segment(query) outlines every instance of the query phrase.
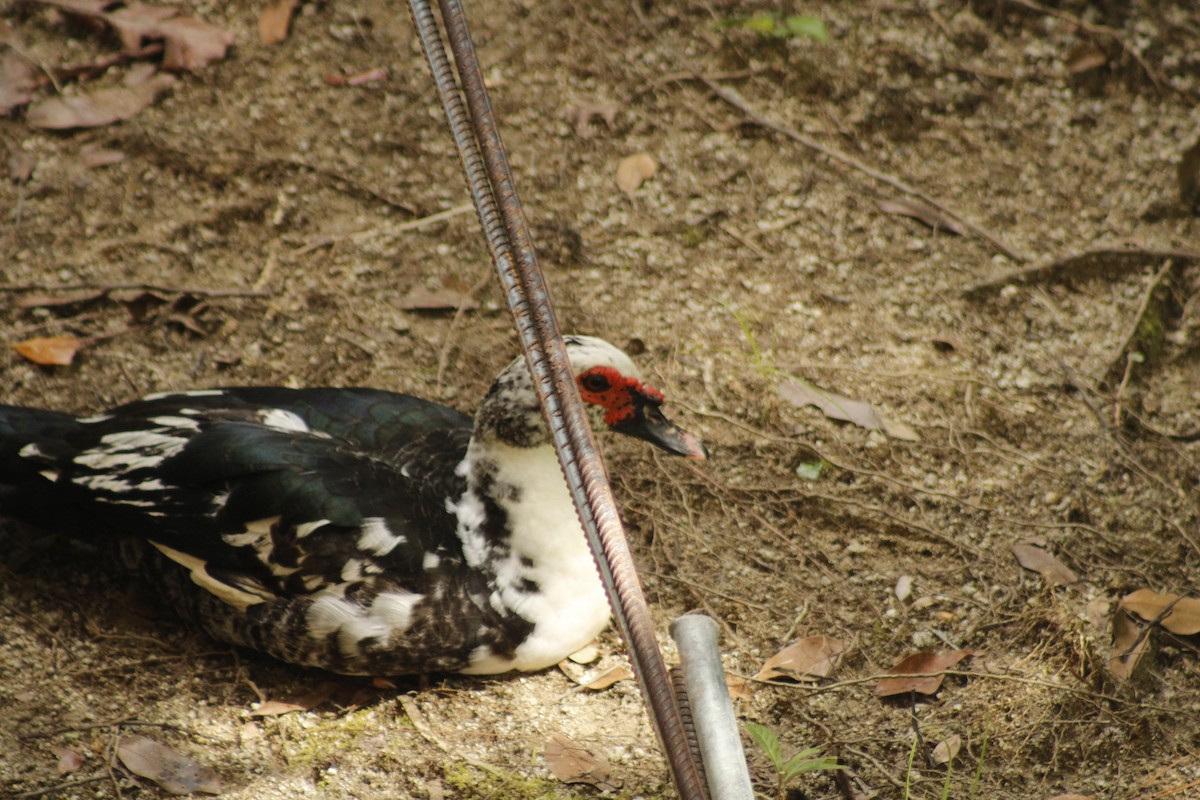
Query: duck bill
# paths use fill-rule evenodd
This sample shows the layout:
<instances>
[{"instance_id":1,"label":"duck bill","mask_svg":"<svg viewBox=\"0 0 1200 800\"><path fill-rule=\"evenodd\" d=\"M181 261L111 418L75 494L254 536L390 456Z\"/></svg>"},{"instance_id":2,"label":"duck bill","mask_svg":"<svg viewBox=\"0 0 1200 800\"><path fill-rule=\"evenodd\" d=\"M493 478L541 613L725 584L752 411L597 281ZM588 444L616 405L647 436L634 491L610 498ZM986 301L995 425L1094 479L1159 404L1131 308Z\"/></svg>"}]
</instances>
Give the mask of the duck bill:
<instances>
[{"instance_id":1,"label":"duck bill","mask_svg":"<svg viewBox=\"0 0 1200 800\"><path fill-rule=\"evenodd\" d=\"M680 428L666 418L656 405L645 403L639 405L635 414L613 426L613 430L651 443L669 453L691 459L701 460L706 458L708 453L705 447L693 436Z\"/></svg>"}]
</instances>

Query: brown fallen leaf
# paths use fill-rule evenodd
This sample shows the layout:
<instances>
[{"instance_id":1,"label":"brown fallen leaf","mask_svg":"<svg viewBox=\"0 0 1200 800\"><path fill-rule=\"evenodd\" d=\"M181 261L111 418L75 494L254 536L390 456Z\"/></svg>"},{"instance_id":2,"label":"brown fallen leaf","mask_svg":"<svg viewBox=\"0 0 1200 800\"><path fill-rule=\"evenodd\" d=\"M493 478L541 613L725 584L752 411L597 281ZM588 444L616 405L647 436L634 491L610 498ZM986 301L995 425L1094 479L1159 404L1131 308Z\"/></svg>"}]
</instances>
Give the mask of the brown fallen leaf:
<instances>
[{"instance_id":1,"label":"brown fallen leaf","mask_svg":"<svg viewBox=\"0 0 1200 800\"><path fill-rule=\"evenodd\" d=\"M915 200L907 199L886 199L877 201L877 206L885 213L906 216L921 222L936 231L943 230L959 235L965 235L966 231L956 220L938 209Z\"/></svg>"},{"instance_id":2,"label":"brown fallen leaf","mask_svg":"<svg viewBox=\"0 0 1200 800\"><path fill-rule=\"evenodd\" d=\"M1200 599L1181 597L1175 594L1160 594L1147 589L1141 589L1123 597L1117 606L1147 622L1155 622L1169 632L1184 636L1189 636L1200 633Z\"/></svg>"},{"instance_id":3,"label":"brown fallen leaf","mask_svg":"<svg viewBox=\"0 0 1200 800\"><path fill-rule=\"evenodd\" d=\"M71 364L75 355L83 345L82 340L72 336L57 336L53 337L39 337L26 340L12 345L13 349L23 357L32 362L41 365L67 365Z\"/></svg>"},{"instance_id":4,"label":"brown fallen leaf","mask_svg":"<svg viewBox=\"0 0 1200 800\"><path fill-rule=\"evenodd\" d=\"M629 667L623 664L618 664L596 674L590 673L582 677L579 682L584 688L594 691L604 690L621 681L633 678L633 674Z\"/></svg>"},{"instance_id":5,"label":"brown fallen leaf","mask_svg":"<svg viewBox=\"0 0 1200 800\"><path fill-rule=\"evenodd\" d=\"M296 704L283 701L273 700L268 700L259 704L251 713L251 717L266 717L281 716L290 713L308 710L306 706Z\"/></svg>"},{"instance_id":6,"label":"brown fallen leaf","mask_svg":"<svg viewBox=\"0 0 1200 800\"><path fill-rule=\"evenodd\" d=\"M753 698L754 692L753 684L749 681L739 676L727 672L725 675L725 680L730 699L735 702L743 700L749 700Z\"/></svg>"},{"instance_id":7,"label":"brown fallen leaf","mask_svg":"<svg viewBox=\"0 0 1200 800\"><path fill-rule=\"evenodd\" d=\"M780 677L784 677L799 681L809 681L826 677L830 674L844 648L844 643L839 639L818 635L804 638L790 644L766 660L758 673L754 676L754 680L769 680Z\"/></svg>"},{"instance_id":8,"label":"brown fallen leaf","mask_svg":"<svg viewBox=\"0 0 1200 800\"><path fill-rule=\"evenodd\" d=\"M57 774L62 775L74 771L82 767L84 760L82 754L75 750L68 748L52 746L51 750L58 757L57 770Z\"/></svg>"},{"instance_id":9,"label":"brown fallen leaf","mask_svg":"<svg viewBox=\"0 0 1200 800\"><path fill-rule=\"evenodd\" d=\"M195 71L225 57L228 47L235 42L232 33L180 12L178 8L131 2L109 10L115 4L110 0L40 0L43 4L53 6L67 13L110 26L121 42L123 53L140 57L145 54L147 42L163 40L163 69Z\"/></svg>"},{"instance_id":10,"label":"brown fallen leaf","mask_svg":"<svg viewBox=\"0 0 1200 800\"><path fill-rule=\"evenodd\" d=\"M121 151L101 146L95 143L90 143L80 148L80 159L86 169L94 169L122 162L126 159L126 154Z\"/></svg>"},{"instance_id":11,"label":"brown fallen leaf","mask_svg":"<svg viewBox=\"0 0 1200 800\"><path fill-rule=\"evenodd\" d=\"M592 642L568 656L569 660L576 664L585 665L593 663L601 656L601 652L594 642Z\"/></svg>"},{"instance_id":12,"label":"brown fallen leaf","mask_svg":"<svg viewBox=\"0 0 1200 800\"><path fill-rule=\"evenodd\" d=\"M872 405L866 401L856 400L837 393L820 388L806 381L790 379L779 384L778 391L783 398L798 408L810 405L817 407L823 414L832 419L851 423L868 430L879 430L894 438L909 441L916 441L920 438L911 427L901 422L885 419L875 411Z\"/></svg>"},{"instance_id":13,"label":"brown fallen leaf","mask_svg":"<svg viewBox=\"0 0 1200 800\"><path fill-rule=\"evenodd\" d=\"M1076 46L1069 52L1064 60L1067 70L1072 74L1079 74L1099 68L1108 63L1109 59L1105 52L1095 44L1091 42L1082 42Z\"/></svg>"},{"instance_id":14,"label":"brown fallen leaf","mask_svg":"<svg viewBox=\"0 0 1200 800\"><path fill-rule=\"evenodd\" d=\"M224 58L228 49L235 41L233 34L194 17L184 15L172 18L162 22L159 31L166 42L162 65L164 69L176 71L196 71Z\"/></svg>"},{"instance_id":15,"label":"brown fallen leaf","mask_svg":"<svg viewBox=\"0 0 1200 800\"><path fill-rule=\"evenodd\" d=\"M32 92L37 84L37 67L10 49L6 50L0 57L0 116L7 116L12 110L28 104L32 98Z\"/></svg>"},{"instance_id":16,"label":"brown fallen leaf","mask_svg":"<svg viewBox=\"0 0 1200 800\"><path fill-rule=\"evenodd\" d=\"M939 765L946 764L952 761L957 755L961 748L961 736L957 734L953 734L937 744L931 754L931 760L934 764Z\"/></svg>"},{"instance_id":17,"label":"brown fallen leaf","mask_svg":"<svg viewBox=\"0 0 1200 800\"><path fill-rule=\"evenodd\" d=\"M970 649L948 651L924 651L908 656L896 664L889 672L897 677L884 677L877 683L874 692L879 697L885 697L912 692L931 696L939 690L944 680L944 675L931 673L939 673L954 666L964 659L977 654L978 650Z\"/></svg>"},{"instance_id":18,"label":"brown fallen leaf","mask_svg":"<svg viewBox=\"0 0 1200 800\"><path fill-rule=\"evenodd\" d=\"M142 735L121 738L116 746L116 754L127 769L134 774L151 780L168 792L175 794L187 794L195 792L203 792L209 794L220 794L222 790L220 779L216 772L194 759Z\"/></svg>"},{"instance_id":19,"label":"brown fallen leaf","mask_svg":"<svg viewBox=\"0 0 1200 800\"><path fill-rule=\"evenodd\" d=\"M259 30L260 40L263 44L268 46L276 44L286 39L297 0L270 0L264 5L259 18Z\"/></svg>"},{"instance_id":20,"label":"brown fallen leaf","mask_svg":"<svg viewBox=\"0 0 1200 800\"><path fill-rule=\"evenodd\" d=\"M478 303L469 293L447 289L436 291L432 291L420 286L416 286L409 291L407 295L396 301L396 307L405 310L434 311L444 311L455 310L461 307L467 310L472 310L478 307Z\"/></svg>"},{"instance_id":21,"label":"brown fallen leaf","mask_svg":"<svg viewBox=\"0 0 1200 800\"><path fill-rule=\"evenodd\" d=\"M137 87L115 87L98 90L92 94L50 97L31 106L26 113L26 121L33 127L52 130L96 127L131 118L153 103L157 97L173 85L176 79L171 75L159 74Z\"/></svg>"},{"instance_id":22,"label":"brown fallen leaf","mask_svg":"<svg viewBox=\"0 0 1200 800\"><path fill-rule=\"evenodd\" d=\"M1075 793L1067 793L1048 798L1046 800L1095 800L1095 796L1077 794Z\"/></svg>"},{"instance_id":23,"label":"brown fallen leaf","mask_svg":"<svg viewBox=\"0 0 1200 800\"><path fill-rule=\"evenodd\" d=\"M590 138L596 133L592 121L598 119L604 122L608 129L614 129L616 117L620 110L620 105L614 102L581 102L571 107L569 114L570 120L578 136L585 139Z\"/></svg>"},{"instance_id":24,"label":"brown fallen leaf","mask_svg":"<svg viewBox=\"0 0 1200 800\"><path fill-rule=\"evenodd\" d=\"M632 201L638 188L647 180L656 174L659 165L649 153L641 152L625 158L619 163L616 174L616 184Z\"/></svg>"},{"instance_id":25,"label":"brown fallen leaf","mask_svg":"<svg viewBox=\"0 0 1200 800\"><path fill-rule=\"evenodd\" d=\"M1024 568L1039 573L1050 586L1065 586L1076 582L1080 579L1075 573L1055 556L1041 547L1030 542L1023 542L1012 545L1011 550L1019 564Z\"/></svg>"},{"instance_id":26,"label":"brown fallen leaf","mask_svg":"<svg viewBox=\"0 0 1200 800\"><path fill-rule=\"evenodd\" d=\"M586 784L605 790L614 790L620 787L621 781L610 781L611 763L602 756L591 753L588 749L561 733L554 733L546 743L544 758L548 767L559 781L569 784Z\"/></svg>"},{"instance_id":27,"label":"brown fallen leaf","mask_svg":"<svg viewBox=\"0 0 1200 800\"><path fill-rule=\"evenodd\" d=\"M386 80L389 74L387 69L381 67L368 70L352 75L347 75L336 73L326 74L323 79L327 86L359 86L378 81Z\"/></svg>"},{"instance_id":28,"label":"brown fallen leaf","mask_svg":"<svg viewBox=\"0 0 1200 800\"><path fill-rule=\"evenodd\" d=\"M8 171L9 177L14 183L23 184L29 181L37 164L33 156L12 146L10 150L8 162ZM4 114L0 110L0 115Z\"/></svg>"}]
</instances>

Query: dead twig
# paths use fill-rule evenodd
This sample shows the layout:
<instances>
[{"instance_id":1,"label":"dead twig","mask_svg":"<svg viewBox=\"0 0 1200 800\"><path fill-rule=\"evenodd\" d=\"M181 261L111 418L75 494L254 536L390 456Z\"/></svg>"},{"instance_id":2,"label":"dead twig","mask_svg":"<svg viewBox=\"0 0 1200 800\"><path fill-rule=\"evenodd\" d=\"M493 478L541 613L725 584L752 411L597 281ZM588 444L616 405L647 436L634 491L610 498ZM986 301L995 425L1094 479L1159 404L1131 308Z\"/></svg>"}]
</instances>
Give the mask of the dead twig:
<instances>
[{"instance_id":1,"label":"dead twig","mask_svg":"<svg viewBox=\"0 0 1200 800\"><path fill-rule=\"evenodd\" d=\"M412 725L421 736L449 755L460 758L469 765L495 776L500 776L504 774L495 767L472 757L462 754L462 748L457 746L453 747L433 731L421 710L413 698L406 696L399 696L398 701Z\"/></svg>"},{"instance_id":2,"label":"dead twig","mask_svg":"<svg viewBox=\"0 0 1200 800\"><path fill-rule=\"evenodd\" d=\"M101 283L86 282L67 284L0 284L0 293L39 292L51 293L61 291L93 290L103 292L130 290L152 291L167 294L186 294L214 298L237 297L259 297L270 296L272 292L256 288L250 289L219 289L190 286L179 286L142 282Z\"/></svg>"},{"instance_id":3,"label":"dead twig","mask_svg":"<svg viewBox=\"0 0 1200 800\"><path fill-rule=\"evenodd\" d=\"M12 795L13 800L21 800L25 798L33 798L55 793L80 786L110 779L108 773L102 773L82 778L73 780L51 786L19 793Z\"/></svg>"},{"instance_id":4,"label":"dead twig","mask_svg":"<svg viewBox=\"0 0 1200 800\"><path fill-rule=\"evenodd\" d=\"M436 386L439 392L441 391L449 359L455 332L467 309L468 303L464 301L457 304L454 315L446 332L442 347L439 353L438 366L436 377ZM493 279L493 273L488 269L483 277L467 290L466 296L471 298L490 283Z\"/></svg>"},{"instance_id":5,"label":"dead twig","mask_svg":"<svg viewBox=\"0 0 1200 800\"><path fill-rule=\"evenodd\" d=\"M723 101L739 110L755 124L781 134L833 160L860 172L878 181L918 199L937 209L975 235L991 243L995 249L1018 263L1024 263L1028 258L995 234L950 208L940 201L897 177L873 168L854 156L820 142L794 129L766 117L750 106L736 91L723 86L706 76L697 74L696 79L702 82Z\"/></svg>"},{"instance_id":6,"label":"dead twig","mask_svg":"<svg viewBox=\"0 0 1200 800\"><path fill-rule=\"evenodd\" d=\"M1105 275L1118 275L1139 268L1148 262L1163 259L1173 259L1182 263L1200 260L1200 252L1186 251L1145 247L1135 243L1118 243L1093 249L1071 253L967 287L961 292L964 297L974 299L997 292L1009 285L1023 285L1046 282L1059 282L1074 278L1084 278Z\"/></svg>"},{"instance_id":7,"label":"dead twig","mask_svg":"<svg viewBox=\"0 0 1200 800\"><path fill-rule=\"evenodd\" d=\"M884 673L852 678L817 686L774 680L757 679L752 676L740 675L736 676L754 683L788 689L803 689L807 696L826 693L869 683L875 683L885 678L902 678L906 679L950 676L1015 683L1057 690L1093 700L1116 705L1129 706L1173 714L1188 714L1193 713L1185 706L1172 707L1139 702L1136 698L1120 697L1088 689L1082 689L1041 679L998 673L987 673L968 670L947 669L928 673Z\"/></svg>"},{"instance_id":8,"label":"dead twig","mask_svg":"<svg viewBox=\"0 0 1200 800\"><path fill-rule=\"evenodd\" d=\"M350 233L343 236L325 236L310 241L290 253L294 256L302 255L317 249L335 244L340 241L351 241L356 242L380 235L382 233L392 234L421 229L447 220L474 210L474 206L468 203L426 216L415 219L390 227L386 232L374 229Z\"/></svg>"},{"instance_id":9,"label":"dead twig","mask_svg":"<svg viewBox=\"0 0 1200 800\"><path fill-rule=\"evenodd\" d=\"M1114 398L1114 424L1119 424L1121 419L1121 401L1123 392L1132 376L1136 359L1133 354L1140 351L1145 361L1151 354L1147 350L1157 350L1161 345L1161 341L1155 343L1145 327L1153 307L1161 310L1160 289L1177 266L1177 260L1167 257L1163 266L1152 278L1143 294L1137 311L1106 373L1105 382L1110 385L1120 379ZM1164 332L1161 324L1151 326L1152 330L1160 335Z\"/></svg>"}]
</instances>

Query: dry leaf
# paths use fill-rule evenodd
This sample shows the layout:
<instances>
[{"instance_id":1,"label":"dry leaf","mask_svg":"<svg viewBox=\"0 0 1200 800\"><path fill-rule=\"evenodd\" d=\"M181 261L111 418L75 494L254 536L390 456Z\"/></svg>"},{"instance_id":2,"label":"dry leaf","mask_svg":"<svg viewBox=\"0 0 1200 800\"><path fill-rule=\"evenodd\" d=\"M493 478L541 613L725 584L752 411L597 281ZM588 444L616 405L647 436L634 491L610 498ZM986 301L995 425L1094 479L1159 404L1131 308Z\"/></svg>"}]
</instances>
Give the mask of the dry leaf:
<instances>
[{"instance_id":1,"label":"dry leaf","mask_svg":"<svg viewBox=\"0 0 1200 800\"><path fill-rule=\"evenodd\" d=\"M949 651L927 651L914 654L903 659L888 672L898 677L884 677L875 686L875 694L880 697L885 697L912 692L931 696L940 689L944 679L942 674L926 675L930 673L939 673L954 666L964 659L978 653L973 648ZM920 675L923 677L910 677L914 675Z\"/></svg>"},{"instance_id":2,"label":"dry leaf","mask_svg":"<svg viewBox=\"0 0 1200 800\"><path fill-rule=\"evenodd\" d=\"M1044 549L1032 543L1024 542L1013 545L1011 549L1019 564L1024 568L1041 574L1048 584L1052 586L1062 586L1074 583L1079 580L1078 576L1055 556Z\"/></svg>"},{"instance_id":3,"label":"dry leaf","mask_svg":"<svg viewBox=\"0 0 1200 800\"><path fill-rule=\"evenodd\" d=\"M899 577L895 585L894 592L898 600L903 601L907 599L911 594L913 582L912 576L905 574Z\"/></svg>"},{"instance_id":4,"label":"dry leaf","mask_svg":"<svg viewBox=\"0 0 1200 800\"><path fill-rule=\"evenodd\" d=\"M934 764L939 765L946 764L952 761L957 755L961 748L961 735L954 734L936 745L931 755L931 759Z\"/></svg>"},{"instance_id":5,"label":"dry leaf","mask_svg":"<svg viewBox=\"0 0 1200 800\"><path fill-rule=\"evenodd\" d=\"M804 638L790 644L766 660L758 673L753 678L757 680L769 680L779 677L784 677L799 681L810 680L827 677L831 672L839 656L844 650L844 643L837 639L818 635Z\"/></svg>"},{"instance_id":6,"label":"dry leaf","mask_svg":"<svg viewBox=\"0 0 1200 800\"><path fill-rule=\"evenodd\" d=\"M1160 594L1147 589L1140 589L1126 596L1119 602L1118 607L1148 622L1158 621L1159 625L1168 631L1179 635L1188 636L1200 633L1200 599L1184 598L1174 594ZM1169 606L1170 612L1162 616Z\"/></svg>"},{"instance_id":7,"label":"dry leaf","mask_svg":"<svg viewBox=\"0 0 1200 800\"><path fill-rule=\"evenodd\" d=\"M53 746L50 748L54 754L58 756L57 771L59 775L65 774L79 769L84 763L83 756L78 751L68 748Z\"/></svg>"},{"instance_id":8,"label":"dry leaf","mask_svg":"<svg viewBox=\"0 0 1200 800\"><path fill-rule=\"evenodd\" d=\"M621 681L633 678L633 672L625 664L619 664L602 671L598 674L590 673L582 677L579 682L584 688L595 691L606 689Z\"/></svg>"},{"instance_id":9,"label":"dry leaf","mask_svg":"<svg viewBox=\"0 0 1200 800\"><path fill-rule=\"evenodd\" d=\"M308 710L305 706L282 701L273 700L269 700L259 704L250 714L254 717L266 717L279 716L290 713Z\"/></svg>"},{"instance_id":10,"label":"dry leaf","mask_svg":"<svg viewBox=\"0 0 1200 800\"><path fill-rule=\"evenodd\" d=\"M584 665L592 663L600 657L600 649L592 642L567 657L574 663Z\"/></svg>"},{"instance_id":11,"label":"dry leaf","mask_svg":"<svg viewBox=\"0 0 1200 800\"><path fill-rule=\"evenodd\" d=\"M903 441L917 442L921 439L914 429L906 423L888 418L877 414L876 415L883 427L884 432L891 438Z\"/></svg>"},{"instance_id":12,"label":"dry leaf","mask_svg":"<svg viewBox=\"0 0 1200 800\"><path fill-rule=\"evenodd\" d=\"M584 747L563 734L556 733L547 741L544 756L547 766L559 781L569 784L586 784L605 790L613 790L620 787L620 781L610 783L611 764L604 757L593 754Z\"/></svg>"},{"instance_id":13,"label":"dry leaf","mask_svg":"<svg viewBox=\"0 0 1200 800\"><path fill-rule=\"evenodd\" d=\"M83 342L78 338L70 336L58 336L54 337L42 337L30 339L12 345L13 349L26 359L40 365L67 365L71 364L76 353L83 346Z\"/></svg>"},{"instance_id":14,"label":"dry leaf","mask_svg":"<svg viewBox=\"0 0 1200 800\"><path fill-rule=\"evenodd\" d=\"M225 57L228 47L235 42L231 33L190 16L180 14L178 8L134 2L121 6L110 12L105 9L114 4L106 0L40 0L65 12L110 25L120 40L125 54L140 58L146 54L147 42L163 40L163 69L195 71Z\"/></svg>"},{"instance_id":15,"label":"dry leaf","mask_svg":"<svg viewBox=\"0 0 1200 800\"><path fill-rule=\"evenodd\" d=\"M126 159L125 153L121 151L104 147L91 142L80 149L80 158L85 168L93 169L122 162Z\"/></svg>"},{"instance_id":16,"label":"dry leaf","mask_svg":"<svg viewBox=\"0 0 1200 800\"><path fill-rule=\"evenodd\" d=\"M461 307L467 310L478 308L478 303L469 293L452 290L431 291L421 286L416 286L404 297L396 301L396 307L405 310L440 311L455 310Z\"/></svg>"},{"instance_id":17,"label":"dry leaf","mask_svg":"<svg viewBox=\"0 0 1200 800\"><path fill-rule=\"evenodd\" d=\"M146 737L134 736L121 738L116 749L117 755L126 768L134 774L151 780L168 792L175 794L187 794L195 792L203 792L209 794L220 794L222 789L219 777L212 769L191 758Z\"/></svg>"},{"instance_id":18,"label":"dry leaf","mask_svg":"<svg viewBox=\"0 0 1200 800\"><path fill-rule=\"evenodd\" d=\"M1085 42L1075 46L1065 59L1065 64L1068 71L1073 74L1078 74L1101 67L1108 63L1108 56L1092 42Z\"/></svg>"},{"instance_id":19,"label":"dry leaf","mask_svg":"<svg viewBox=\"0 0 1200 800\"><path fill-rule=\"evenodd\" d=\"M115 87L97 90L93 94L50 97L31 106L27 111L26 120L33 127L54 130L77 128L96 127L131 118L153 103L157 97L175 82L175 77L159 74L137 87Z\"/></svg>"},{"instance_id":20,"label":"dry leaf","mask_svg":"<svg viewBox=\"0 0 1200 800\"><path fill-rule=\"evenodd\" d=\"M1133 615L1118 606L1116 614L1112 615L1112 649L1116 652L1109 662L1109 668L1118 680L1127 680L1133 673L1150 643L1150 637L1142 635L1141 626L1133 620Z\"/></svg>"},{"instance_id":21,"label":"dry leaf","mask_svg":"<svg viewBox=\"0 0 1200 800\"><path fill-rule=\"evenodd\" d=\"M920 221L936 231L943 230L959 235L965 235L965 231L959 223L951 217L938 209L915 200L905 199L877 200L877 205L884 213L903 215Z\"/></svg>"},{"instance_id":22,"label":"dry leaf","mask_svg":"<svg viewBox=\"0 0 1200 800\"><path fill-rule=\"evenodd\" d=\"M13 147L10 151L8 166L9 177L14 182L20 184L28 182L36 165L36 161L33 156Z\"/></svg>"},{"instance_id":23,"label":"dry leaf","mask_svg":"<svg viewBox=\"0 0 1200 800\"><path fill-rule=\"evenodd\" d=\"M619 163L616 174L616 181L619 188L632 200L637 190L645 181L656 174L658 165L654 158L647 153L643 152L625 158Z\"/></svg>"},{"instance_id":24,"label":"dry leaf","mask_svg":"<svg viewBox=\"0 0 1200 800\"><path fill-rule=\"evenodd\" d=\"M1069 793L1065 794L1061 794L1047 799L1048 800L1095 800L1094 796L1089 796L1073 793Z\"/></svg>"},{"instance_id":25,"label":"dry leaf","mask_svg":"<svg viewBox=\"0 0 1200 800\"><path fill-rule=\"evenodd\" d=\"M32 92L36 85L37 67L11 50L6 50L0 57L0 116L6 116L14 109L28 104L32 98Z\"/></svg>"},{"instance_id":26,"label":"dry leaf","mask_svg":"<svg viewBox=\"0 0 1200 800\"><path fill-rule=\"evenodd\" d=\"M744 700L751 700L754 694L753 684L749 681L739 676L727 672L725 675L725 681L730 698L733 702Z\"/></svg>"},{"instance_id":27,"label":"dry leaf","mask_svg":"<svg viewBox=\"0 0 1200 800\"><path fill-rule=\"evenodd\" d=\"M1111 609L1111 604L1105 597L1101 596L1095 598L1088 602L1085 608L1084 615L1090 626L1098 631L1106 629Z\"/></svg>"},{"instance_id":28,"label":"dry leaf","mask_svg":"<svg viewBox=\"0 0 1200 800\"><path fill-rule=\"evenodd\" d=\"M569 114L571 122L578 136L585 139L589 138L594 135L595 131L592 121L596 119L602 120L610 130L615 126L616 117L620 109L619 105L614 102L597 103L591 102L581 102L571 108Z\"/></svg>"},{"instance_id":29,"label":"dry leaf","mask_svg":"<svg viewBox=\"0 0 1200 800\"><path fill-rule=\"evenodd\" d=\"M269 0L264 7L259 18L259 27L260 41L265 45L271 45L276 44L286 39L294 10L297 4L297 0Z\"/></svg>"},{"instance_id":30,"label":"dry leaf","mask_svg":"<svg viewBox=\"0 0 1200 800\"><path fill-rule=\"evenodd\" d=\"M878 415L870 403L850 398L840 394L822 389L806 381L788 380L779 385L778 390L783 398L797 407L812 405L816 407L829 418L852 423L868 430L881 430L891 437L908 441L917 441L919 437L915 430L905 423L883 418Z\"/></svg>"}]
</instances>

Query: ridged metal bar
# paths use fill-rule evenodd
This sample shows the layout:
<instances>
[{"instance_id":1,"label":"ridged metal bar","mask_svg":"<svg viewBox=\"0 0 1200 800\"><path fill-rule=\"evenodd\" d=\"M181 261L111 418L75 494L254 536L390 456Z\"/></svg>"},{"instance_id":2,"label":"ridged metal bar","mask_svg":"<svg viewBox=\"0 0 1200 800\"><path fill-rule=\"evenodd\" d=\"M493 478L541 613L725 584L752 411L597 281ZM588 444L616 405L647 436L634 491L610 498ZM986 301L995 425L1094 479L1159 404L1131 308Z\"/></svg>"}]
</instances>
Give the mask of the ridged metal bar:
<instances>
[{"instance_id":1,"label":"ridged metal bar","mask_svg":"<svg viewBox=\"0 0 1200 800\"><path fill-rule=\"evenodd\" d=\"M462 86L461 95L444 49L438 24L427 0L410 0L410 8L467 175L470 190L516 324L527 360L552 433L558 456L620 629L628 645L632 664L668 761L677 793L686 800L707 800L707 790L689 742L689 732L678 707L668 671L658 647L651 616L617 511L602 459L596 449L534 249L497 127L461 4L456 0L438 0ZM463 93L469 110L463 109Z\"/></svg>"}]
</instances>

